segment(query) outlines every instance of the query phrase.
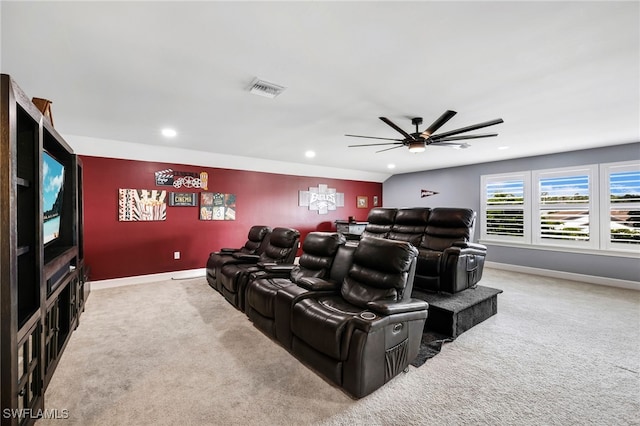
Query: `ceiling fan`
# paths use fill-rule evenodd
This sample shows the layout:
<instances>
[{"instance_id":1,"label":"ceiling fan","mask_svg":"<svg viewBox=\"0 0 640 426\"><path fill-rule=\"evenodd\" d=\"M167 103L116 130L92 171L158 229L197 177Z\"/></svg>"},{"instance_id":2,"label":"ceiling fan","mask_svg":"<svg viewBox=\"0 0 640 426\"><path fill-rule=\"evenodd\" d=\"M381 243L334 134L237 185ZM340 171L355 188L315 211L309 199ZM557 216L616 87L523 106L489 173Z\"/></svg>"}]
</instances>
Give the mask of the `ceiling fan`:
<instances>
[{"instance_id":1,"label":"ceiling fan","mask_svg":"<svg viewBox=\"0 0 640 426\"><path fill-rule=\"evenodd\" d=\"M347 134L344 136L395 141L391 142L368 144L350 145L347 147L381 146L384 145L398 145L396 146L376 151L376 153L403 147L404 146L408 147L410 152L416 153L423 152L428 145L445 146L452 146L458 148L466 148L471 146L464 142L452 142L455 141L491 137L497 136L497 133L490 133L470 135L454 136L463 133L498 124L503 123L501 118L461 128L438 134L433 134L457 113L455 111L447 110L424 131L420 132L418 127L422 124L423 120L421 117L415 117L411 119L412 124L415 125L416 131L410 134L385 117L378 117L384 122L398 132L403 135L404 139L398 139L356 135Z\"/></svg>"}]
</instances>

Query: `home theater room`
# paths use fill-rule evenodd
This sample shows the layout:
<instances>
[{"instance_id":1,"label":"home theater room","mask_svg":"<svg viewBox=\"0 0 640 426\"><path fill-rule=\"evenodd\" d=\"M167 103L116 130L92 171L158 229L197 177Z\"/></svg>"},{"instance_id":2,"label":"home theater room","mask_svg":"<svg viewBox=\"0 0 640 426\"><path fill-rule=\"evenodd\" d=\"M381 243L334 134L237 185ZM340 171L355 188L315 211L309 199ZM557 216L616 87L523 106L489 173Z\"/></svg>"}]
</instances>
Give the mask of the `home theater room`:
<instances>
[{"instance_id":1,"label":"home theater room","mask_svg":"<svg viewBox=\"0 0 640 426\"><path fill-rule=\"evenodd\" d=\"M4 1L0 3L0 425L638 425L640 408L640 1Z\"/></svg>"}]
</instances>

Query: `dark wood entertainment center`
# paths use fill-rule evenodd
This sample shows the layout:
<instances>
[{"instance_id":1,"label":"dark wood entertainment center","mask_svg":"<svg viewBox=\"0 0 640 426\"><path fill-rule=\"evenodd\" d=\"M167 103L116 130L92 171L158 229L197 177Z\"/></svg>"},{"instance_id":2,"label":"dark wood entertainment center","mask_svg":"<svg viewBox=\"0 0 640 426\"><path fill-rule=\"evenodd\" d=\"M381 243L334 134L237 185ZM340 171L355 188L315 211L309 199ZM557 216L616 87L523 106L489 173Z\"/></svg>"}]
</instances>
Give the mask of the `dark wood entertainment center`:
<instances>
[{"instance_id":1,"label":"dark wood entertainment center","mask_svg":"<svg viewBox=\"0 0 640 426\"><path fill-rule=\"evenodd\" d=\"M2 425L32 425L38 417L46 413L44 394L71 335L79 323L79 317L89 292L83 253L82 164L71 148L9 75L1 74L0 79L0 293L0 417ZM62 189L56 198L59 226L51 241L44 242L44 213L43 152L47 152L63 169Z\"/></svg>"}]
</instances>

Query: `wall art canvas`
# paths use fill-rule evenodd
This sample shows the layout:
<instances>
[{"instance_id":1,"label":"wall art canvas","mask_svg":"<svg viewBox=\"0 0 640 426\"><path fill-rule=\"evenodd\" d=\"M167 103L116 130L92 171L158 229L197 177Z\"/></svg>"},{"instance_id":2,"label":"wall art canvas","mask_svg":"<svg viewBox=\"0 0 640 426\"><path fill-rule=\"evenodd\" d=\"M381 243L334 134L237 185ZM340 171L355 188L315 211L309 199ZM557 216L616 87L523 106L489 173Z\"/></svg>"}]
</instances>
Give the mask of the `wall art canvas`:
<instances>
[{"instance_id":1,"label":"wall art canvas","mask_svg":"<svg viewBox=\"0 0 640 426\"><path fill-rule=\"evenodd\" d=\"M336 210L337 207L344 207L344 193L339 193L333 188L328 188L328 185L324 184L319 184L318 187L309 187L309 191L299 191L299 206L307 207L312 211L318 211L318 214L328 214L328 211Z\"/></svg>"},{"instance_id":2,"label":"wall art canvas","mask_svg":"<svg viewBox=\"0 0 640 426\"><path fill-rule=\"evenodd\" d=\"M235 220L236 214L236 195L232 194L216 193L204 192L200 194L200 220Z\"/></svg>"},{"instance_id":3,"label":"wall art canvas","mask_svg":"<svg viewBox=\"0 0 640 426\"><path fill-rule=\"evenodd\" d=\"M167 190L127 189L119 189L119 212L118 217L119 221L162 221L166 220L166 205Z\"/></svg>"}]
</instances>

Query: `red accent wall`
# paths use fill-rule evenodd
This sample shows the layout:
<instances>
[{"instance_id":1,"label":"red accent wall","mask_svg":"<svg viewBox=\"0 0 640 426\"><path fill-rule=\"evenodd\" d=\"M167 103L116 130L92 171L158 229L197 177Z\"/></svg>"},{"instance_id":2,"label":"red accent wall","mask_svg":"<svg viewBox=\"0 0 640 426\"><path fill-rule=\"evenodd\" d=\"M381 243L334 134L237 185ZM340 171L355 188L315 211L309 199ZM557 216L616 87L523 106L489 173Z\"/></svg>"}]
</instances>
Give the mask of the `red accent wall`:
<instances>
[{"instance_id":1,"label":"red accent wall","mask_svg":"<svg viewBox=\"0 0 640 426\"><path fill-rule=\"evenodd\" d=\"M303 237L309 232L335 230L334 221L354 216L356 220L366 220L374 196L378 196L378 205L382 206L382 183L286 175L175 164L81 156L83 163L84 229L84 244L85 262L90 268L90 280L99 280L192 269L203 268L210 252L225 247L238 247L245 243L249 228L254 225L283 226L298 229ZM167 220L154 222L118 222L118 188L145 189L165 189L169 192L201 192L205 190L156 186L154 172L169 168L178 171L207 172L209 176L207 192L236 193L236 221L200 221L198 207L167 207ZM345 206L323 215L298 205L298 192L323 183L345 194ZM356 207L356 196L368 196L369 208L364 209ZM173 260L174 251L181 251L181 259Z\"/></svg>"}]
</instances>

